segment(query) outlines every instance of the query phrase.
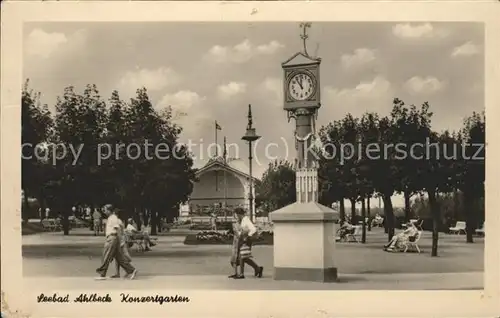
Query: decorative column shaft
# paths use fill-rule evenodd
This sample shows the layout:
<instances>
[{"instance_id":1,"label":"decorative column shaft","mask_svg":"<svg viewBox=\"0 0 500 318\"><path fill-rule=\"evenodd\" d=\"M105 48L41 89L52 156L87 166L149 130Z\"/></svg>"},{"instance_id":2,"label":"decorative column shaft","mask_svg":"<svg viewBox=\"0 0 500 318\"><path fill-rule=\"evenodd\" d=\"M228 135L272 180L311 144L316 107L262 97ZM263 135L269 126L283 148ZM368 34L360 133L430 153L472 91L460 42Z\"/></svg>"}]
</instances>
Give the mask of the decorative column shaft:
<instances>
[{"instance_id":1,"label":"decorative column shaft","mask_svg":"<svg viewBox=\"0 0 500 318\"><path fill-rule=\"evenodd\" d=\"M304 109L300 109L295 112L296 129L295 132L295 136L297 143L296 179L296 191L297 201L302 203L313 202L318 202L318 175L317 171L318 165L314 156L308 151L314 139L313 122L314 112Z\"/></svg>"}]
</instances>

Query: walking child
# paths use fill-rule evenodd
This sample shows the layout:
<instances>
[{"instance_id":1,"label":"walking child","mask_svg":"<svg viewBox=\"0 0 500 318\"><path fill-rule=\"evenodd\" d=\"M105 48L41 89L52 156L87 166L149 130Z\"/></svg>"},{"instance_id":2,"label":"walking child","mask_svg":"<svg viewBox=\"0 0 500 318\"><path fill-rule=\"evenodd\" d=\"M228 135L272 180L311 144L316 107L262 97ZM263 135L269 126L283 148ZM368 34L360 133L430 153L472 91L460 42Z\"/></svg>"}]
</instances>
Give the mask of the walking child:
<instances>
[{"instance_id":1,"label":"walking child","mask_svg":"<svg viewBox=\"0 0 500 318\"><path fill-rule=\"evenodd\" d=\"M235 272L231 275L227 277L232 278L238 277L239 273L240 262L239 255L239 248L240 248L239 244L240 244L239 240L241 232L241 228L237 218L236 219L236 215L232 225L233 236L232 253L230 261L230 263L234 271Z\"/></svg>"}]
</instances>

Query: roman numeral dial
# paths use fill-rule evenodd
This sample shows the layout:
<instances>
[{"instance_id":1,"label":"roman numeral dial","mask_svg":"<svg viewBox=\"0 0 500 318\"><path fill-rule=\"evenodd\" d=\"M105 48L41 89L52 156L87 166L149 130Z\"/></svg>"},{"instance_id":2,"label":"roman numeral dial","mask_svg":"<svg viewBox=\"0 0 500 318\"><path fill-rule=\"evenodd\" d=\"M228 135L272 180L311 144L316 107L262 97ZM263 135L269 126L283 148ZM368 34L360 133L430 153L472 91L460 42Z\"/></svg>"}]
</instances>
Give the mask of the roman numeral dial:
<instances>
[{"instance_id":1,"label":"roman numeral dial","mask_svg":"<svg viewBox=\"0 0 500 318\"><path fill-rule=\"evenodd\" d=\"M315 87L314 86L314 82L311 76L307 74L303 73L298 73L291 78L289 84L289 93L292 98L299 101L305 100L311 96L314 92Z\"/></svg>"}]
</instances>

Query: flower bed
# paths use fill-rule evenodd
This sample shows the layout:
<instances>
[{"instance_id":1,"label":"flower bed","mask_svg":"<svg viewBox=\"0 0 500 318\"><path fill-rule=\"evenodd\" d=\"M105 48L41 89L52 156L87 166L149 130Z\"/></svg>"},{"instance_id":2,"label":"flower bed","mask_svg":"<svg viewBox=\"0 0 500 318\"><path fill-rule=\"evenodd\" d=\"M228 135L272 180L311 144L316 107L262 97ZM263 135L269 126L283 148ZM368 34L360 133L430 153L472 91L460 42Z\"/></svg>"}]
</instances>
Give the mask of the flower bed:
<instances>
[{"instance_id":1,"label":"flower bed","mask_svg":"<svg viewBox=\"0 0 500 318\"><path fill-rule=\"evenodd\" d=\"M187 235L184 242L185 245L231 245L233 242L233 234L229 231L202 231L195 234ZM253 242L254 245L273 245L273 231L263 231L258 233L258 234Z\"/></svg>"}]
</instances>

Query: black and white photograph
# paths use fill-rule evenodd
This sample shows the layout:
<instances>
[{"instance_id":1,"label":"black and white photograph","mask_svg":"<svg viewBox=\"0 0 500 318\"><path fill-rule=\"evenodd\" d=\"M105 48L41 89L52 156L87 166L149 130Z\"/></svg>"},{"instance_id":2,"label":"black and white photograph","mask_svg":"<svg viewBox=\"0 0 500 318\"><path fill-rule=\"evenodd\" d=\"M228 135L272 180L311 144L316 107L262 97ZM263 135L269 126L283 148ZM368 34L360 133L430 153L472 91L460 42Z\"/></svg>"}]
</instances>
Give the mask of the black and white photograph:
<instances>
[{"instance_id":1,"label":"black and white photograph","mask_svg":"<svg viewBox=\"0 0 500 318\"><path fill-rule=\"evenodd\" d=\"M19 174L2 172L2 188L18 185L20 189L2 191L2 201L13 200L18 212L2 209L2 248L9 244L3 227L13 227L19 235L22 275L18 288L31 291L34 304L112 302L118 312L127 312L125 303L190 303L181 306L196 306L191 292L361 291L485 291L486 264L485 247L499 222L486 211L486 144L486 112L490 126L492 116L486 110L487 64L486 23L479 21L406 20L402 21L317 21L309 16L288 21L219 19L195 21L88 21L84 19L22 22L20 60L17 106L2 105L2 162L8 145L13 145ZM16 214L17 224L4 224L5 213ZM21 130L12 137L18 118ZM19 181L6 180L7 175L18 176ZM156 296L163 289L176 292ZM2 253L2 268L9 262Z\"/></svg>"}]
</instances>

